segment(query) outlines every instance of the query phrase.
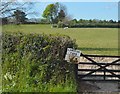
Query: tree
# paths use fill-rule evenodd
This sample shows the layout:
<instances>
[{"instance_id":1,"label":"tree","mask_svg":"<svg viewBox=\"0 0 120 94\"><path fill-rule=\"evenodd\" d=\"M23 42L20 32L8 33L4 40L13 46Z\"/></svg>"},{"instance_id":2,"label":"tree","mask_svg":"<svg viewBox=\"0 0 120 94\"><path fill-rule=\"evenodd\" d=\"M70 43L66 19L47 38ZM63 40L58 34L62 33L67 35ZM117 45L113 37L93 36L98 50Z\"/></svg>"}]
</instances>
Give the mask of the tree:
<instances>
[{"instance_id":1,"label":"tree","mask_svg":"<svg viewBox=\"0 0 120 94\"><path fill-rule=\"evenodd\" d=\"M113 23L115 22L111 19L110 21L109 19L109 23Z\"/></svg>"},{"instance_id":2,"label":"tree","mask_svg":"<svg viewBox=\"0 0 120 94\"><path fill-rule=\"evenodd\" d=\"M84 19L80 19L78 22L80 23L84 23L85 22Z\"/></svg>"},{"instance_id":3,"label":"tree","mask_svg":"<svg viewBox=\"0 0 120 94\"><path fill-rule=\"evenodd\" d=\"M32 14L35 12L31 10L33 9L32 8L34 4L35 3L27 2L19 2L15 0L2 0L2 2L0 4L1 8L0 6L0 14L1 12L0 18L8 18L13 16L14 11L19 10L17 9L22 10L27 14ZM14 6L14 7L13 8L13 6Z\"/></svg>"},{"instance_id":4,"label":"tree","mask_svg":"<svg viewBox=\"0 0 120 94\"><path fill-rule=\"evenodd\" d=\"M78 22L77 19L73 19L72 21L76 24Z\"/></svg>"},{"instance_id":5,"label":"tree","mask_svg":"<svg viewBox=\"0 0 120 94\"><path fill-rule=\"evenodd\" d=\"M42 16L45 18L49 19L50 22L53 22L53 19L57 18L56 17L56 12L55 14L56 10L55 5L53 4L49 4L44 11Z\"/></svg>"},{"instance_id":6,"label":"tree","mask_svg":"<svg viewBox=\"0 0 120 94\"><path fill-rule=\"evenodd\" d=\"M58 13L58 20L61 21L66 17L64 16L66 16L64 11L63 10L59 10L61 11Z\"/></svg>"},{"instance_id":7,"label":"tree","mask_svg":"<svg viewBox=\"0 0 120 94\"><path fill-rule=\"evenodd\" d=\"M14 10L14 16L13 14L14 18L15 16L16 24L24 24L26 21L27 20L25 12L24 12L20 10L16 10L15 12Z\"/></svg>"},{"instance_id":8,"label":"tree","mask_svg":"<svg viewBox=\"0 0 120 94\"><path fill-rule=\"evenodd\" d=\"M6 18L1 18L0 20L0 24L5 25L3 24L8 24L8 19Z\"/></svg>"},{"instance_id":9,"label":"tree","mask_svg":"<svg viewBox=\"0 0 120 94\"><path fill-rule=\"evenodd\" d=\"M47 6L44 11L42 16L50 21L50 23L55 24L53 23L57 23L64 18L65 18L66 14L65 16L65 7L61 4L59 4L58 2L54 4L51 4L47 5Z\"/></svg>"},{"instance_id":10,"label":"tree","mask_svg":"<svg viewBox=\"0 0 120 94\"><path fill-rule=\"evenodd\" d=\"M76 26L77 24L77 19L72 19L74 20L70 20L69 23L69 27Z\"/></svg>"}]
</instances>

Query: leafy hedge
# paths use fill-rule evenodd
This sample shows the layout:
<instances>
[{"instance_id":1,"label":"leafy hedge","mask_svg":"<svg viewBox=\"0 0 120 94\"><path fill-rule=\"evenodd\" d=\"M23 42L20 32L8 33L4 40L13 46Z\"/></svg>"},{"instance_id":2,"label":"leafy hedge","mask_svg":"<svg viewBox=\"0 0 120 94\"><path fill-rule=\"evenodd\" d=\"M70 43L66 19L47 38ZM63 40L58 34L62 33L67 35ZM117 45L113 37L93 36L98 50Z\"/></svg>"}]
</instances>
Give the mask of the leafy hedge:
<instances>
[{"instance_id":1,"label":"leafy hedge","mask_svg":"<svg viewBox=\"0 0 120 94\"><path fill-rule=\"evenodd\" d=\"M120 25L119 27L118 23L81 23L73 24L71 23L67 25L63 25L64 27L75 28L120 28Z\"/></svg>"},{"instance_id":2,"label":"leafy hedge","mask_svg":"<svg viewBox=\"0 0 120 94\"><path fill-rule=\"evenodd\" d=\"M66 92L76 92L75 82L74 75L74 66L64 61L64 57L66 50L67 47L77 47L74 40L70 39L71 38L67 36L55 35L33 34L13 33L4 32L2 35L3 44L2 47L3 47L2 54L2 62L3 82L3 92L57 92L61 91Z\"/></svg>"}]
</instances>

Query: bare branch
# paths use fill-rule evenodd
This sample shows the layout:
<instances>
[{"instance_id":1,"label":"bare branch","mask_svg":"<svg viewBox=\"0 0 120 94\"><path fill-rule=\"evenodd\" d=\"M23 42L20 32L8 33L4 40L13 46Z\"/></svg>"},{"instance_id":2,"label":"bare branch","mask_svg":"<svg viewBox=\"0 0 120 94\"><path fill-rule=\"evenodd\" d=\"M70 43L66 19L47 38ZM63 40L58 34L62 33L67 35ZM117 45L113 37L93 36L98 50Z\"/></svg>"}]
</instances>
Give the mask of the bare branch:
<instances>
[{"instance_id":1,"label":"bare branch","mask_svg":"<svg viewBox=\"0 0 120 94\"><path fill-rule=\"evenodd\" d=\"M27 12L31 11L32 7L31 9L31 5L33 5L33 3L29 2L16 2L16 0L8 0L5 2L1 2L1 5L0 12L2 15L0 16L5 17L11 17L11 16L15 10L21 10L25 12L26 12L27 15Z\"/></svg>"}]
</instances>

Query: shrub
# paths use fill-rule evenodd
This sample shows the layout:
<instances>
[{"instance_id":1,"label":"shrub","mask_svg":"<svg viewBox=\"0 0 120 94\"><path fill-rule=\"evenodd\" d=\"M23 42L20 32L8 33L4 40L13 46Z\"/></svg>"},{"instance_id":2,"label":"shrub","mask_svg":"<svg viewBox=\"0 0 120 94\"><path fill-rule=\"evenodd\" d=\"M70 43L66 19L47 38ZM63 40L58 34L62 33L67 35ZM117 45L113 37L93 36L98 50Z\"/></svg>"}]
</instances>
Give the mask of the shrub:
<instances>
[{"instance_id":1,"label":"shrub","mask_svg":"<svg viewBox=\"0 0 120 94\"><path fill-rule=\"evenodd\" d=\"M54 28L57 28L57 24L52 24L53 29Z\"/></svg>"},{"instance_id":2,"label":"shrub","mask_svg":"<svg viewBox=\"0 0 120 94\"><path fill-rule=\"evenodd\" d=\"M3 44L2 64L3 70L2 69L3 83L3 92L47 92L56 90L60 90L57 88L61 88L60 86L65 87L67 83L69 88L69 86L71 86L70 89L64 90L62 91L66 91L71 90L70 92L75 92L76 88L75 87L75 81L74 76L73 65L68 63L65 61L64 60L65 53L67 48L70 47L77 47L74 40L72 40L69 38L71 37L58 35L59 36L52 35L48 35L40 34L42 35L37 34L33 34L13 33L9 33L3 32L2 36ZM51 87L55 89L53 89L51 91Z\"/></svg>"},{"instance_id":3,"label":"shrub","mask_svg":"<svg viewBox=\"0 0 120 94\"><path fill-rule=\"evenodd\" d=\"M58 28L63 28L64 27L64 23L60 21L58 23Z\"/></svg>"}]
</instances>

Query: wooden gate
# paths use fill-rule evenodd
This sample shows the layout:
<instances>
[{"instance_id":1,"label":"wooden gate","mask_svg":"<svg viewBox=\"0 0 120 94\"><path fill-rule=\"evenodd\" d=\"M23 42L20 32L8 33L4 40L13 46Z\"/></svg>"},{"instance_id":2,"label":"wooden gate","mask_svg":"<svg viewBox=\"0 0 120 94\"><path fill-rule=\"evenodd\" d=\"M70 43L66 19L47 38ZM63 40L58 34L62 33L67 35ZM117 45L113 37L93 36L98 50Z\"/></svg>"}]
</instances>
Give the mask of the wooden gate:
<instances>
[{"instance_id":1,"label":"wooden gate","mask_svg":"<svg viewBox=\"0 0 120 94\"><path fill-rule=\"evenodd\" d=\"M112 56L96 55L86 55L81 53L81 57L85 57L83 58L87 59L88 62L79 62L79 64L76 64L76 75L78 80L87 81L120 81L120 56ZM100 58L112 58L116 59L111 62L106 62L108 63L104 62L98 62L92 59L93 58L97 58L95 57ZM95 68L87 67L85 66L93 66L91 67L95 66ZM79 68L80 65L82 68Z\"/></svg>"}]
</instances>

